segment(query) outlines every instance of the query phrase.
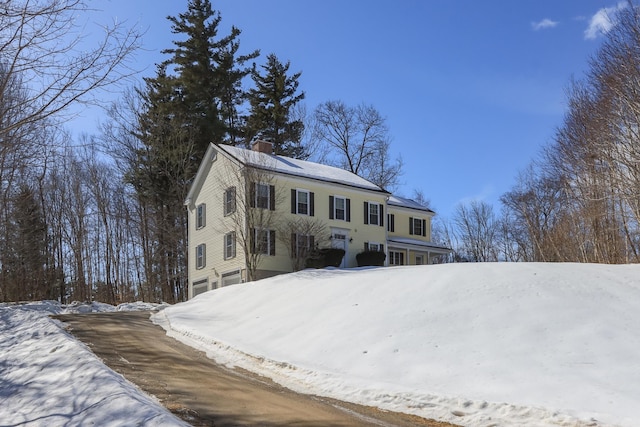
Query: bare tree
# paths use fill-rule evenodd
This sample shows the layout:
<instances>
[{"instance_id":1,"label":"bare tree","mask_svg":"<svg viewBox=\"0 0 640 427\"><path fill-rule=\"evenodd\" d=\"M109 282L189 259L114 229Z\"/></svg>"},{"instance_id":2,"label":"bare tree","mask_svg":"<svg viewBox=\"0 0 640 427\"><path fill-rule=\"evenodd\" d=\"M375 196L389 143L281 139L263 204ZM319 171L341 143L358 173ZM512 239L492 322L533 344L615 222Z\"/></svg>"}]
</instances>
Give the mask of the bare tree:
<instances>
[{"instance_id":1,"label":"bare tree","mask_svg":"<svg viewBox=\"0 0 640 427\"><path fill-rule=\"evenodd\" d=\"M371 181L384 189L392 189L397 186L402 167L402 158L391 159L389 152L391 138L384 118L373 106L363 104L356 107L349 107L341 101L327 101L316 108L314 115L312 137L322 148L316 151L315 160L343 168Z\"/></svg>"},{"instance_id":2,"label":"bare tree","mask_svg":"<svg viewBox=\"0 0 640 427\"><path fill-rule=\"evenodd\" d=\"M24 1L4 1L0 6L0 55L2 59L2 69L0 73L0 99L9 98L12 83L17 79L23 82L29 81L29 87L22 97L7 110L1 112L15 118L9 121L0 116L0 138L14 130L56 115L75 102L90 102L92 91L117 84L123 77L133 73L127 66L127 61L140 44L140 34L134 29L128 29L123 22L101 27L105 36L94 46L88 46L84 39L82 21L77 18L89 10L83 0L44 0Z\"/></svg>"},{"instance_id":3,"label":"bare tree","mask_svg":"<svg viewBox=\"0 0 640 427\"><path fill-rule=\"evenodd\" d=\"M261 262L266 255L274 255L280 217L276 209L284 201L285 197L282 188L276 185L276 178L273 172L269 169L271 157L264 156L252 151L245 151L239 162L233 161L229 162L223 171L223 179L220 185L224 188L225 202L229 196L230 207L225 207L232 231L228 229L229 224L221 224L220 233L226 233L231 232L235 233L235 241L244 255L248 281L259 279L257 275Z\"/></svg>"},{"instance_id":4,"label":"bare tree","mask_svg":"<svg viewBox=\"0 0 640 427\"><path fill-rule=\"evenodd\" d=\"M486 202L472 201L468 206L464 205L459 205L454 216L454 222L463 247L465 256L470 260L476 262L481 262L498 261L499 227L492 206Z\"/></svg>"}]
</instances>

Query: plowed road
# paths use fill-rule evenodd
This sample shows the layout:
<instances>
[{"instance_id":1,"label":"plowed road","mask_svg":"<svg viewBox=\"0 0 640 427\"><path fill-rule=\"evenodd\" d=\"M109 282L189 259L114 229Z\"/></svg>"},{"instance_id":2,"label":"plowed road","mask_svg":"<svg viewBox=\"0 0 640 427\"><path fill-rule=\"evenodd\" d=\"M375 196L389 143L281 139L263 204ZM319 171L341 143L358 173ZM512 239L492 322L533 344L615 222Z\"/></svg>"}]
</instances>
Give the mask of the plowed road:
<instances>
[{"instance_id":1,"label":"plowed road","mask_svg":"<svg viewBox=\"0 0 640 427\"><path fill-rule=\"evenodd\" d=\"M148 393L155 396L173 413L195 426L367 426L371 425L392 426L448 426L452 424L440 423L408 415L386 412L371 408L314 396L298 394L277 385L267 379L240 370L227 368L217 364L203 353L193 349L167 336L164 330L150 321L148 312L117 312L62 315L55 317L66 323L70 332L89 347L107 365Z\"/></svg>"}]
</instances>

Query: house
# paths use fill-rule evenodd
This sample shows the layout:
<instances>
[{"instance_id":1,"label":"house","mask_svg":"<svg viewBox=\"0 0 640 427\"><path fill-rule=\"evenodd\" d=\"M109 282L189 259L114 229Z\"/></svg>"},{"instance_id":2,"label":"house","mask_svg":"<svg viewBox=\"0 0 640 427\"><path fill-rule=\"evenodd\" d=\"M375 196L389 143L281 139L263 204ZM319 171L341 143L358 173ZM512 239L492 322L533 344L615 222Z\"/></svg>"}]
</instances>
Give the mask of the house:
<instances>
[{"instance_id":1,"label":"house","mask_svg":"<svg viewBox=\"0 0 640 427\"><path fill-rule=\"evenodd\" d=\"M340 267L357 267L356 255L364 250L385 251L387 265L427 264L432 262L435 256L450 253L448 249L431 243L431 222L434 212L410 200L395 196L372 183L346 170L316 163L274 155L270 143L256 140L251 150L227 145L210 144L185 201L188 212L188 250L189 298L211 289L288 272L304 267L304 258L315 247L341 248L346 252Z\"/></svg>"}]
</instances>

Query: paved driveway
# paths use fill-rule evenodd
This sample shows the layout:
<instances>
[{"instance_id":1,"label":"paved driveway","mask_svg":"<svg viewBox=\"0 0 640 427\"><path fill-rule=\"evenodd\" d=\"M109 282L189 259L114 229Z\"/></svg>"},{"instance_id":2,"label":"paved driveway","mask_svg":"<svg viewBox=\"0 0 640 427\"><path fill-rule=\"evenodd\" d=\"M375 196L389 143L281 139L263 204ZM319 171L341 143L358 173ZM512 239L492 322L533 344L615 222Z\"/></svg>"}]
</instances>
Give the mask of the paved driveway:
<instances>
[{"instance_id":1,"label":"paved driveway","mask_svg":"<svg viewBox=\"0 0 640 427\"><path fill-rule=\"evenodd\" d=\"M376 409L308 395L297 394L266 379L238 369L229 369L217 364L203 353L193 349L167 336L164 330L150 321L148 312L117 312L111 313L74 314L55 316L68 325L70 332L90 347L92 351L110 367L123 375L146 392L155 396L172 412L195 426L368 426L372 425L391 426L450 426L408 415L385 412Z\"/></svg>"}]
</instances>

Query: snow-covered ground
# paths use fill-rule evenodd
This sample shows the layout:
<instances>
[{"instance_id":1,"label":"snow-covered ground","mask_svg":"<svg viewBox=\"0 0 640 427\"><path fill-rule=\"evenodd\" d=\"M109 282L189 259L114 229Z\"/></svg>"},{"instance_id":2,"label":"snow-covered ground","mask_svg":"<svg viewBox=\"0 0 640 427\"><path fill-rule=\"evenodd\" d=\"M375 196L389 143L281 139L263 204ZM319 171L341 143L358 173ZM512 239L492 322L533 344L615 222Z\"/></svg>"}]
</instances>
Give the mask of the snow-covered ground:
<instances>
[{"instance_id":1,"label":"snow-covered ground","mask_svg":"<svg viewBox=\"0 0 640 427\"><path fill-rule=\"evenodd\" d=\"M273 378L288 388L470 426L562 425L569 426L640 426L640 265L504 264L464 264L348 270L310 270L207 292L188 302L170 307L152 316L172 336L201 349L220 362L240 366Z\"/></svg>"},{"instance_id":2,"label":"snow-covered ground","mask_svg":"<svg viewBox=\"0 0 640 427\"><path fill-rule=\"evenodd\" d=\"M184 426L188 425L171 414L158 402L127 381L120 375L109 369L86 347L62 329L61 323L48 317L49 314L125 310L152 310L157 306L141 303L123 305L116 307L99 303L85 304L75 303L64 307L54 301L25 304L0 304L0 425L5 426L154 426Z\"/></svg>"}]
</instances>

